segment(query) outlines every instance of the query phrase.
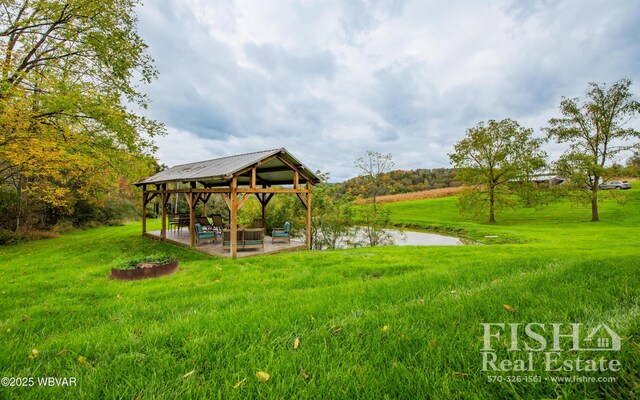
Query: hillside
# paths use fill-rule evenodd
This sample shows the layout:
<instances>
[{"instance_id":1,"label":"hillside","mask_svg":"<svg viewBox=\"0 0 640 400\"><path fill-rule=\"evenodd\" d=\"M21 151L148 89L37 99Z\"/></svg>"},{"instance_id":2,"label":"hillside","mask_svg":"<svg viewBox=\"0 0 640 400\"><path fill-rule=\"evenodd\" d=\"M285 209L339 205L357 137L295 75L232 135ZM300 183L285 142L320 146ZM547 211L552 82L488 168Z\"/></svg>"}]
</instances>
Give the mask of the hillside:
<instances>
[{"instance_id":1,"label":"hillside","mask_svg":"<svg viewBox=\"0 0 640 400\"><path fill-rule=\"evenodd\" d=\"M396 170L382 174L381 179L382 187L379 195L389 195L452 187L460 186L460 183L455 180L455 170L448 168L438 168L436 169ZM339 193L347 193L354 196L367 196L364 183L363 177L359 176L337 184L336 185L339 189Z\"/></svg>"},{"instance_id":2,"label":"hillside","mask_svg":"<svg viewBox=\"0 0 640 400\"><path fill-rule=\"evenodd\" d=\"M539 212L533 210L503 213L495 225L463 220L457 212L454 197L390 204L396 224L456 230L488 243L480 246L367 248L331 251L307 251L237 260L213 258L182 248L141 238L139 224L75 231L60 238L0 247L0 278L3 301L0 305L0 369L4 377L76 377L76 387L0 387L0 398L386 398L634 398L639 391L640 301L637 228L640 221L640 191L632 189L627 204L603 203L601 224L589 223L586 211L563 203ZM550 381L503 384L489 382L481 363L482 323L605 323L622 336L623 349L615 354L622 366L614 383L556 383ZM170 277L134 282L108 280L109 270L120 258L160 251L180 257L180 272ZM484 235L494 235L520 244L494 244ZM268 382L262 383L255 377L259 370L271 374ZM560 374L536 371L544 380ZM505 343L499 354L508 354ZM514 373L490 373L504 377Z\"/></svg>"}]
</instances>

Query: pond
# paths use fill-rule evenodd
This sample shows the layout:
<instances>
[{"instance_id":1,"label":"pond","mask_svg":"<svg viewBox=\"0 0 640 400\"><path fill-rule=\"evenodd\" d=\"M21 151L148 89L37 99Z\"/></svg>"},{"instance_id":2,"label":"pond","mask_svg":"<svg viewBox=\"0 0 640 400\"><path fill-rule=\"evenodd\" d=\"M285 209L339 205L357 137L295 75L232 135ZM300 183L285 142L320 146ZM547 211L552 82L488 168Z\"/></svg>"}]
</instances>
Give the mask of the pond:
<instances>
[{"instance_id":1,"label":"pond","mask_svg":"<svg viewBox=\"0 0 640 400\"><path fill-rule=\"evenodd\" d=\"M453 246L464 245L466 242L459 238L429 233L401 230L389 229L382 230L384 239L382 241L382 245L411 246ZM336 248L367 247L369 242L366 233L366 228L360 227L354 227L351 235L342 237L338 239Z\"/></svg>"},{"instance_id":2,"label":"pond","mask_svg":"<svg viewBox=\"0 0 640 400\"><path fill-rule=\"evenodd\" d=\"M464 245L463 241L459 238L428 233L409 231L389 230L393 238L394 245L405 246L415 245L428 246L449 246Z\"/></svg>"}]
</instances>

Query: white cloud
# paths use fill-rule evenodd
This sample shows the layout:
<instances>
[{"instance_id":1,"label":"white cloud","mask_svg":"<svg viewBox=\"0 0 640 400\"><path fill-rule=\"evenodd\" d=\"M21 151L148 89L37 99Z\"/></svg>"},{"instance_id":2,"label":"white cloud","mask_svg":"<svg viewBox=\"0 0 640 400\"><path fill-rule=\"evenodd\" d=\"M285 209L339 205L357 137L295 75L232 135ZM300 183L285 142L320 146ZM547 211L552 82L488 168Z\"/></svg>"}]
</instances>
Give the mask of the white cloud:
<instances>
[{"instance_id":1,"label":"white cloud","mask_svg":"<svg viewBox=\"0 0 640 400\"><path fill-rule=\"evenodd\" d=\"M147 114L169 126L169 136L158 139L160 161L170 165L226 155L285 146L310 167L330 173L335 181L354 176L353 161L368 149L393 153L397 168L427 168L447 166L452 145L480 120L513 118L538 131L554 113L561 96L582 96L588 81L610 82L626 76L640 83L640 48L637 39L640 29L640 6L637 2L589 0L545 0L526 2L499 0L488 2L461 1L435 2L390 0L350 1L330 0L272 1L192 0L149 2L139 9L140 30L159 69L160 79L147 88L152 102ZM553 156L558 152L558 146L548 145Z\"/></svg>"}]
</instances>

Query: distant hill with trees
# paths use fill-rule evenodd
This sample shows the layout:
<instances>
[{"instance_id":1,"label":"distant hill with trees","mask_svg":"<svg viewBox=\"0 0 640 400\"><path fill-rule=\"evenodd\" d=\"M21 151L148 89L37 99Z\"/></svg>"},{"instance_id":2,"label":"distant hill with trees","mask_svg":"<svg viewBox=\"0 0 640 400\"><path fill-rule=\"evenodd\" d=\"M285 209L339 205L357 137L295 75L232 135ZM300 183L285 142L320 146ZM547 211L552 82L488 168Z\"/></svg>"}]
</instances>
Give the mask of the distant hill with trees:
<instances>
[{"instance_id":1,"label":"distant hill with trees","mask_svg":"<svg viewBox=\"0 0 640 400\"><path fill-rule=\"evenodd\" d=\"M439 168L435 169L395 170L380 175L380 179L381 187L379 195L389 195L452 187L457 187L462 184L456 180L456 170L449 168ZM338 193L354 196L360 196L367 197L367 186L364 177L358 176L337 184L336 185Z\"/></svg>"}]
</instances>

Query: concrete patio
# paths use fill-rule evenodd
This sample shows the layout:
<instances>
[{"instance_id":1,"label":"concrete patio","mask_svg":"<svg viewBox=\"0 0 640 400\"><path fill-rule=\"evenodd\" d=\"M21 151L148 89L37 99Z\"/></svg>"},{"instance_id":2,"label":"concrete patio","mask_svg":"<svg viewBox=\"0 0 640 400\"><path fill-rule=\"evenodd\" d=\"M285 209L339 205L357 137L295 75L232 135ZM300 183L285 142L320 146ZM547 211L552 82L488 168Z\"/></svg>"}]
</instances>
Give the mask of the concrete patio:
<instances>
[{"instance_id":1,"label":"concrete patio","mask_svg":"<svg viewBox=\"0 0 640 400\"><path fill-rule=\"evenodd\" d=\"M306 249L306 243L299 239L292 238L290 243L283 241L277 241L273 244L271 236L265 236L264 249L238 249L237 254L238 258L271 254L282 252ZM212 240L207 240L194 246L194 250L210 255L230 258L232 253L228 250L223 250L222 243L222 239L219 235L216 242L212 242ZM190 242L190 238L188 229L182 229L180 233L177 233L176 230L167 230L167 236L165 241L182 246L189 247ZM161 230L149 231L145 233L145 236L158 240L161 238Z\"/></svg>"}]
</instances>

